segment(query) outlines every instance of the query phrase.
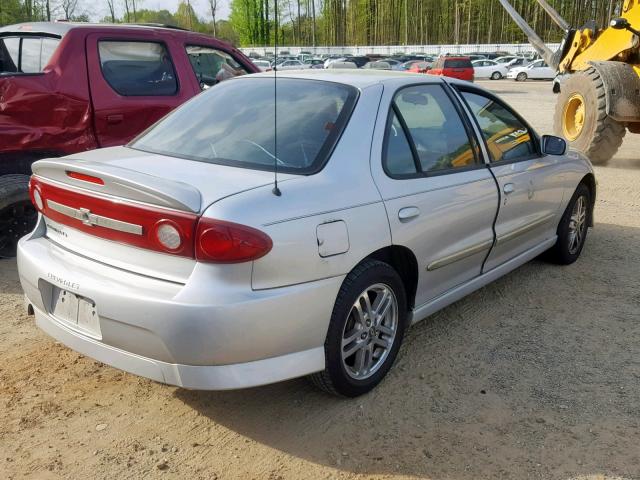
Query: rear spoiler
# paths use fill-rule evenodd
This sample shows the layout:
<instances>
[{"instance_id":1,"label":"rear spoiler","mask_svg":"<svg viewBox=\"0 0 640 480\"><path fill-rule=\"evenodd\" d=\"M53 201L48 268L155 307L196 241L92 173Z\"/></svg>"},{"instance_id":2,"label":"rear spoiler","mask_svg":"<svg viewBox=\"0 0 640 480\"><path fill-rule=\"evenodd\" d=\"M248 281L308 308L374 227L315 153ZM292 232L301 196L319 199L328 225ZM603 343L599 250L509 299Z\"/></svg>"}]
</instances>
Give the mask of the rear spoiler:
<instances>
[{"instance_id":1,"label":"rear spoiler","mask_svg":"<svg viewBox=\"0 0 640 480\"><path fill-rule=\"evenodd\" d=\"M60 184L64 184L107 195L172 209L196 213L200 211L202 201L200 191L194 187L183 182L161 178L125 168L102 163L78 159L68 160L63 158L39 160L32 165L33 174L44 180L50 180ZM83 175L90 179L82 179Z\"/></svg>"}]
</instances>

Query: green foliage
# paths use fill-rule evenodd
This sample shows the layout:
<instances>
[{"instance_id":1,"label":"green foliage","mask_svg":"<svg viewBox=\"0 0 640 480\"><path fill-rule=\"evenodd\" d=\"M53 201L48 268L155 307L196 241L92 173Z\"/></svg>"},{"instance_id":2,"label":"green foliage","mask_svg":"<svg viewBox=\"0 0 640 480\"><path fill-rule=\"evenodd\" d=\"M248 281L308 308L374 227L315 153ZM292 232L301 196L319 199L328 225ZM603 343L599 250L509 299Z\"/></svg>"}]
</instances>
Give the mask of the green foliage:
<instances>
[{"instance_id":1,"label":"green foliage","mask_svg":"<svg viewBox=\"0 0 640 480\"><path fill-rule=\"evenodd\" d=\"M483 44L526 42L525 36L505 12L498 0L230 0L231 13L228 21L218 19L215 30L218 37L243 46L272 46L277 38L279 45L362 45ZM206 15L206 19L198 16L193 7L192 0L182 0L176 11L140 9L135 12L135 21L142 23L158 23L178 26L200 32L211 34L214 30L206 2L195 3ZM580 26L592 18L599 26L606 26L611 17L619 14L622 0L547 0L572 26ZM47 0L0 0L0 25L45 19ZM540 35L545 41L560 41L563 33L557 28L535 0L510 0L512 4ZM117 22L133 21L133 7L142 0L111 0L122 7L122 2L129 8L129 16L116 17ZM89 18L84 12L89 0L79 0L78 8L71 18L83 21ZM50 0L53 9L61 0ZM108 0L98 0L106 6ZM103 21L112 21L109 15Z\"/></svg>"}]
</instances>

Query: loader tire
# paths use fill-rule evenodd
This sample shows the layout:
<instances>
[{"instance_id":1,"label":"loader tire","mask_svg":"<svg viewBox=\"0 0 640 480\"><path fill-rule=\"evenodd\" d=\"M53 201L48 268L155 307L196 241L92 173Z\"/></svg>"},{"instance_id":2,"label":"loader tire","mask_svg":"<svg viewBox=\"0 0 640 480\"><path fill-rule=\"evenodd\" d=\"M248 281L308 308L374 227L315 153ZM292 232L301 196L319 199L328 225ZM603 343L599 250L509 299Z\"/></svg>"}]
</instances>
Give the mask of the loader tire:
<instances>
[{"instance_id":1,"label":"loader tire","mask_svg":"<svg viewBox=\"0 0 640 480\"><path fill-rule=\"evenodd\" d=\"M606 90L602 79L594 68L590 68L585 71L573 74L563 83L562 88L558 96L554 118L554 128L557 135L565 138L570 147L580 151L586 155L594 165L605 165L616 153L621 145L626 132L626 127L608 116L606 112Z\"/></svg>"}]
</instances>

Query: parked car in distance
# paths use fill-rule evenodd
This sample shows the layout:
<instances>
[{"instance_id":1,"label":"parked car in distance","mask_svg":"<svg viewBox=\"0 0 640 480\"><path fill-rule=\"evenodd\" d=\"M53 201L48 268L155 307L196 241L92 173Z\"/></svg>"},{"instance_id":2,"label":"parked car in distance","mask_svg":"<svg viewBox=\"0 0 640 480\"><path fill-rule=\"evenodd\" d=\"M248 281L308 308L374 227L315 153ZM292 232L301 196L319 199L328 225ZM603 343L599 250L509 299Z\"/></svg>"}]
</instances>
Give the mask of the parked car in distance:
<instances>
[{"instance_id":1,"label":"parked car in distance","mask_svg":"<svg viewBox=\"0 0 640 480\"><path fill-rule=\"evenodd\" d=\"M310 66L311 67L315 66L316 65L322 65L324 68L324 60L317 58L309 58L304 61L305 64Z\"/></svg>"},{"instance_id":2,"label":"parked car in distance","mask_svg":"<svg viewBox=\"0 0 640 480\"><path fill-rule=\"evenodd\" d=\"M488 78L493 80L497 80L501 79L507 75L508 71L507 67L503 64L499 64L492 60L477 60L472 62L473 67L474 71L474 79L484 79Z\"/></svg>"},{"instance_id":3,"label":"parked car in distance","mask_svg":"<svg viewBox=\"0 0 640 480\"><path fill-rule=\"evenodd\" d=\"M365 64L363 68L365 69L386 70L392 70L392 68L389 62L385 61L373 61L366 64Z\"/></svg>"},{"instance_id":4,"label":"parked car in distance","mask_svg":"<svg viewBox=\"0 0 640 480\"><path fill-rule=\"evenodd\" d=\"M19 242L18 269L27 304L42 329L57 340L96 360L157 381L194 389L223 389L249 387L311 374L316 384L327 391L347 396L361 395L376 386L391 368L407 327L545 252L556 262L569 265L579 257L591 224L596 185L590 161L576 152L567 153L564 139L537 135L518 113L493 94L471 84L447 78L391 72L323 71L284 72L275 82L273 74L248 75L224 82L176 110L128 145L36 162L29 189L40 219L34 231ZM276 138L273 119L276 98L280 122ZM519 285L512 285L510 293L517 300Z\"/></svg>"},{"instance_id":5,"label":"parked car in distance","mask_svg":"<svg viewBox=\"0 0 640 480\"><path fill-rule=\"evenodd\" d=\"M367 63L371 60L368 56L349 56L344 60L350 62L355 63L358 68L361 68Z\"/></svg>"},{"instance_id":6,"label":"parked car in distance","mask_svg":"<svg viewBox=\"0 0 640 480\"><path fill-rule=\"evenodd\" d=\"M467 81L474 81L474 70L470 60L468 57L447 56L441 56L434 63L432 69L428 71L429 74L454 78Z\"/></svg>"},{"instance_id":7,"label":"parked car in distance","mask_svg":"<svg viewBox=\"0 0 640 480\"><path fill-rule=\"evenodd\" d=\"M348 61L335 61L337 62L333 62L326 68L331 69L356 69L358 68L356 64L352 62Z\"/></svg>"},{"instance_id":8,"label":"parked car in distance","mask_svg":"<svg viewBox=\"0 0 640 480\"><path fill-rule=\"evenodd\" d=\"M510 70L517 67L524 67L528 66L531 62L532 61L527 58L523 57L517 57L510 60L510 61L506 63L506 67Z\"/></svg>"},{"instance_id":9,"label":"parked car in distance","mask_svg":"<svg viewBox=\"0 0 640 480\"><path fill-rule=\"evenodd\" d=\"M432 67L432 63L428 62L420 61L416 62L415 61L407 71L413 73L420 73L425 74L429 72L429 71Z\"/></svg>"},{"instance_id":10,"label":"parked car in distance","mask_svg":"<svg viewBox=\"0 0 640 480\"><path fill-rule=\"evenodd\" d=\"M262 71L266 71L271 70L271 62L267 60L261 60L256 59L252 60L254 65L260 69Z\"/></svg>"},{"instance_id":11,"label":"parked car in distance","mask_svg":"<svg viewBox=\"0 0 640 480\"><path fill-rule=\"evenodd\" d=\"M296 70L307 69L311 67L311 64L306 64L299 60L291 59L287 59L273 67L274 70L282 71L283 70Z\"/></svg>"},{"instance_id":12,"label":"parked car in distance","mask_svg":"<svg viewBox=\"0 0 640 480\"><path fill-rule=\"evenodd\" d=\"M97 148L125 144L174 108L209 87L227 78L260 71L238 49L207 35L177 29L134 25L107 25L65 22L61 23L32 23L0 27L0 258L14 256L18 239L34 227L36 216L28 197L28 183L32 162L40 158L60 156Z\"/></svg>"},{"instance_id":13,"label":"parked car in distance","mask_svg":"<svg viewBox=\"0 0 640 480\"><path fill-rule=\"evenodd\" d=\"M519 67L513 68L508 72L507 78L514 79L517 81L525 81L529 79L544 80L553 80L556 76L557 72L556 69L549 67L544 60L537 60L524 67Z\"/></svg>"}]
</instances>

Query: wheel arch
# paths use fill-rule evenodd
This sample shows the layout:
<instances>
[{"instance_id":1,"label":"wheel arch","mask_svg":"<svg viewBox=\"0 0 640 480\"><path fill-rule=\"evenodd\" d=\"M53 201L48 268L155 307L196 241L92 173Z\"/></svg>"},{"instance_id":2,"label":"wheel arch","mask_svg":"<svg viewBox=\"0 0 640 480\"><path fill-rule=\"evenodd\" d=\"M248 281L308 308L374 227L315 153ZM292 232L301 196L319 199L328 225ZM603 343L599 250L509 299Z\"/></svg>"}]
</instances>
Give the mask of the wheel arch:
<instances>
[{"instance_id":1,"label":"wheel arch","mask_svg":"<svg viewBox=\"0 0 640 480\"><path fill-rule=\"evenodd\" d=\"M17 174L31 175L31 165L36 161L45 158L52 158L64 155L63 153L54 151L22 151L18 152L14 152L0 153L0 176L4 175Z\"/></svg>"},{"instance_id":2,"label":"wheel arch","mask_svg":"<svg viewBox=\"0 0 640 480\"><path fill-rule=\"evenodd\" d=\"M418 282L418 262L413 252L408 247L397 245L390 245L373 252L364 259L373 259L381 261L388 264L395 269L401 278L404 285L407 297L407 306L410 311L414 308Z\"/></svg>"}]
</instances>

